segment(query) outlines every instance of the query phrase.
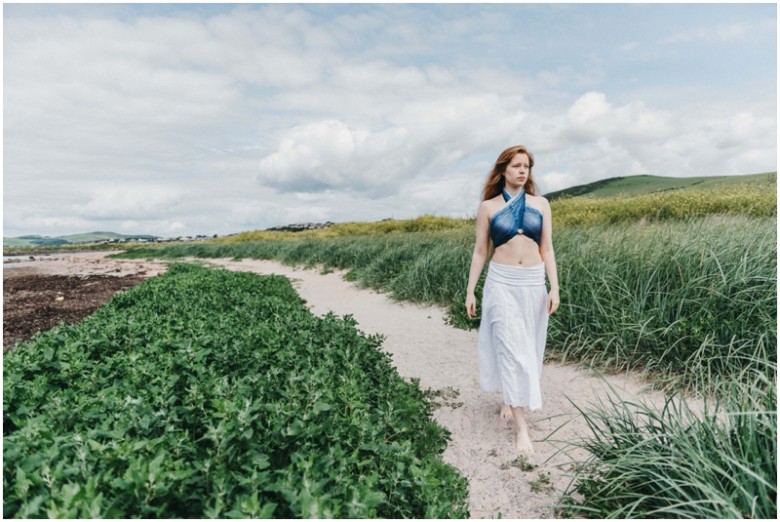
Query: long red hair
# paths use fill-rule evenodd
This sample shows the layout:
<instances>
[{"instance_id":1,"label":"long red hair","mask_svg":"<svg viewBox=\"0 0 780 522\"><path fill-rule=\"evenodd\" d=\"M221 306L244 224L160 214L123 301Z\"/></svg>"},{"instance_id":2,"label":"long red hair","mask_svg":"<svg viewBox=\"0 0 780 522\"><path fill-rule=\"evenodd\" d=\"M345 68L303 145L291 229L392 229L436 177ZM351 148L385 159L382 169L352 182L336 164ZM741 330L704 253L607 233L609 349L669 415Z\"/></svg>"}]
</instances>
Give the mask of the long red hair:
<instances>
[{"instance_id":1,"label":"long red hair","mask_svg":"<svg viewBox=\"0 0 780 522\"><path fill-rule=\"evenodd\" d=\"M506 149L500 154L488 176L482 192L482 201L490 199L502 193L505 185L505 179L503 175L508 165L512 160L516 154L526 154L529 159L529 170L527 179L524 188L526 193L532 195L537 195L537 187L532 175L532 170L534 163L534 159L532 154L524 145L517 145Z\"/></svg>"}]
</instances>

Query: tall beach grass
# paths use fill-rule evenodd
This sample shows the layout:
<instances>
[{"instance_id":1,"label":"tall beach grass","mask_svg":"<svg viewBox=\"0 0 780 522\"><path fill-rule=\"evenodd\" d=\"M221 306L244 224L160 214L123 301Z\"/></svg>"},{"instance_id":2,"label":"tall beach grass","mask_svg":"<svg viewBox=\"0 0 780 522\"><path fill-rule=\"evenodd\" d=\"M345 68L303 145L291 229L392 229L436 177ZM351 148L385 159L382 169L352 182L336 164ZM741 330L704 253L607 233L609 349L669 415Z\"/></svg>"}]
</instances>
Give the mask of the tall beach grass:
<instances>
[{"instance_id":1,"label":"tall beach grass","mask_svg":"<svg viewBox=\"0 0 780 522\"><path fill-rule=\"evenodd\" d=\"M761 360L737 379L721 379L716 383L718 402L697 412L680 396L669 397L661 410L643 403L628 403L611 396L596 407L581 411L590 429L588 436L573 442L573 446L586 450L590 458L579 466L559 505L559 516L582 518L610 518L777 519L777 411L776 362ZM759 363L768 365L764 371L758 371Z\"/></svg>"},{"instance_id":2,"label":"tall beach grass","mask_svg":"<svg viewBox=\"0 0 780 522\"><path fill-rule=\"evenodd\" d=\"M757 360L777 360L777 257L776 220L735 215L694 218L686 221L649 224L561 227L556 238L556 252L561 290L561 309L549 326L554 357L610 370L643 369L661 379L691 389L704 389L719 376L737 374L756 365Z\"/></svg>"},{"instance_id":3,"label":"tall beach grass","mask_svg":"<svg viewBox=\"0 0 780 522\"><path fill-rule=\"evenodd\" d=\"M776 359L776 266L776 218L735 215L713 215L686 220L608 225L557 226L554 237L562 307L551 318L548 336L548 354L551 359L581 363L608 371L643 370L652 374L657 382L703 391L715 377L754 366L755 354L772 360ZM250 241L239 243L183 244L160 249L139 249L126 252L125 257L218 257L276 259L286 263L348 270L348 279L389 293L395 298L447 306L451 323L464 328L478 327L478 322L467 319L463 305L474 231L454 229L445 231L357 235L278 241Z\"/></svg>"}]
</instances>

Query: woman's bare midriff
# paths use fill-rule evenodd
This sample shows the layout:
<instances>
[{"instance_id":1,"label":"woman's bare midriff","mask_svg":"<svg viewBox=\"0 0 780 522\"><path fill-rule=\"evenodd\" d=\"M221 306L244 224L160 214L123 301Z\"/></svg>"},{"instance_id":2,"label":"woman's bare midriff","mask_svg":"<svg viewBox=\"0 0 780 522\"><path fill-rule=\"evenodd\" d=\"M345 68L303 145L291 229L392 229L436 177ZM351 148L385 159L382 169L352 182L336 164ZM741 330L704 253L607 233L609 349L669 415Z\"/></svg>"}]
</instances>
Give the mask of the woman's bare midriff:
<instances>
[{"instance_id":1,"label":"woman's bare midriff","mask_svg":"<svg viewBox=\"0 0 780 522\"><path fill-rule=\"evenodd\" d=\"M495 249L491 260L496 263L515 266L530 267L543 263L538 246L532 239L522 235L518 235Z\"/></svg>"}]
</instances>

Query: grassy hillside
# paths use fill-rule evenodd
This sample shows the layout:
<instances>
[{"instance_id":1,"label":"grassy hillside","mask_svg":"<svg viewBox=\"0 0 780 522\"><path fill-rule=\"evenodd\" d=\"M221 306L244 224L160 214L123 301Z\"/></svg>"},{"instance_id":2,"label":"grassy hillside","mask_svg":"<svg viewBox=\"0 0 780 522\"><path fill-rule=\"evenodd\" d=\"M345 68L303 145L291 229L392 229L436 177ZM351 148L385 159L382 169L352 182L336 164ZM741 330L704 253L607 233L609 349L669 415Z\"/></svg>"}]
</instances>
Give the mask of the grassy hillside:
<instances>
[{"instance_id":1,"label":"grassy hillside","mask_svg":"<svg viewBox=\"0 0 780 522\"><path fill-rule=\"evenodd\" d=\"M3 238L3 248L25 248L35 244L33 244L30 239L12 238Z\"/></svg>"},{"instance_id":2,"label":"grassy hillside","mask_svg":"<svg viewBox=\"0 0 780 522\"><path fill-rule=\"evenodd\" d=\"M122 239L127 236L122 234L106 231L98 231L94 232L91 232L61 236L59 238L64 239L70 243L80 243L95 242L103 240L118 239Z\"/></svg>"},{"instance_id":3,"label":"grassy hillside","mask_svg":"<svg viewBox=\"0 0 780 522\"><path fill-rule=\"evenodd\" d=\"M127 238L138 239L153 239L157 236L149 235L126 235L112 232L102 231L91 232L51 237L53 236L28 235L15 237L3 238L3 244L4 248L26 248L49 247L60 247L72 245L85 245L107 240L122 240Z\"/></svg>"},{"instance_id":4,"label":"grassy hillside","mask_svg":"<svg viewBox=\"0 0 780 522\"><path fill-rule=\"evenodd\" d=\"M777 196L776 183L756 180L752 182L729 186L728 190L722 190L712 185L702 187L698 185L674 190L661 190L653 192L642 192L605 197L590 194L576 197L566 197L554 200L551 204L553 212L553 220L556 225L585 225L656 222L671 220L681 220L712 215L737 215L757 217L772 217L777 215Z\"/></svg>"},{"instance_id":5,"label":"grassy hillside","mask_svg":"<svg viewBox=\"0 0 780 522\"><path fill-rule=\"evenodd\" d=\"M638 195L673 190L694 188L699 189L728 188L748 184L776 183L776 172L745 175L693 177L685 178L645 175L612 178L548 193L544 196L551 201L565 197L574 197L584 195L601 198L612 197L618 195Z\"/></svg>"}]
</instances>

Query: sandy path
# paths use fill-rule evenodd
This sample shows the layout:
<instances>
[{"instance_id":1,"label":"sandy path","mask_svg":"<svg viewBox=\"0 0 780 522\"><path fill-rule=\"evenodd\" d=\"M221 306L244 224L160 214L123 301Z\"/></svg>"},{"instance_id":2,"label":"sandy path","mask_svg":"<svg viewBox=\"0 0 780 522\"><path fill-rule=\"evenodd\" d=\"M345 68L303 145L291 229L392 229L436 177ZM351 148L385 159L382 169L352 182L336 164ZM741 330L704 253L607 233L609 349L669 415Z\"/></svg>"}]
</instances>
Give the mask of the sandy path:
<instances>
[{"instance_id":1,"label":"sandy path","mask_svg":"<svg viewBox=\"0 0 780 522\"><path fill-rule=\"evenodd\" d=\"M447 400L435 413L436 420L453 434L443 460L455 466L470 480L470 514L474 518L554 518L552 507L570 481L569 466L574 455L559 451L571 439L588 434L586 425L570 402L570 398L582 408L606 396L607 383L620 391L621 396L629 400L662 401L663 395L648 390L632 375L597 378L571 366L545 365L542 378L543 410L527 414L537 453L529 460L538 468L528 472L506 465L516 458L511 421L502 420L498 417L500 394L481 391L479 384L476 353L477 332L459 330L445 324L443 308L397 302L372 290L362 289L344 280L338 271L324 275L318 270L293 268L274 261L211 259L209 263L234 270L287 276L314 314L321 315L331 311L338 315L352 315L363 333L385 335L383 349L390 353L399 372L404 378L418 377L423 388L458 390L458 397ZM543 487L546 473L550 479L548 488Z\"/></svg>"},{"instance_id":2,"label":"sandy path","mask_svg":"<svg viewBox=\"0 0 780 522\"><path fill-rule=\"evenodd\" d=\"M511 422L498 417L499 394L480 391L476 354L477 332L459 330L445 324L443 309L393 301L385 295L346 282L338 271L324 275L317 270L297 269L273 261L212 259L206 262L234 270L287 276L315 314L320 315L332 311L338 315L352 315L364 333L385 335L383 349L390 353L399 372L404 378L418 377L422 387L457 392L457 397L448 398L435 413L436 420L453 434L444 456L445 461L457 467L470 482L470 513L473 518L554 518L552 507L570 481L569 469L572 458L584 456L560 451L568 440L588 434L587 428L569 399L584 408L604 397L609 384L628 400L663 401L662 394L649 391L632 375L596 378L570 366L546 364L542 374L543 410L527 414L537 453L529 460L537 468L529 472L507 465L516 458ZM31 260L20 258L4 264L4 270L19 270L33 273L100 274L147 273L151 275L164 272L167 264L136 260L105 260L106 252L59 255ZM543 479L547 474L550 480L547 488Z\"/></svg>"}]
</instances>

